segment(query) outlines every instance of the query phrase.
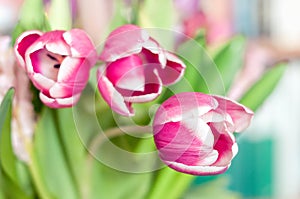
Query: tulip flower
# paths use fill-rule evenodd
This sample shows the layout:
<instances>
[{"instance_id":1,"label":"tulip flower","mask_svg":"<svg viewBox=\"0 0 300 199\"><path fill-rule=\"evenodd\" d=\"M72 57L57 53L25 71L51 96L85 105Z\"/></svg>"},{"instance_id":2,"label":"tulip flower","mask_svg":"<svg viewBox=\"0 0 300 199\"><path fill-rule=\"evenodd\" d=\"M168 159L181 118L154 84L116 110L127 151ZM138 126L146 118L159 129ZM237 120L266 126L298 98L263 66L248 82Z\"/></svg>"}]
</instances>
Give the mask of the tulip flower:
<instances>
[{"instance_id":1,"label":"tulip flower","mask_svg":"<svg viewBox=\"0 0 300 199\"><path fill-rule=\"evenodd\" d=\"M104 99L116 113L126 116L130 116L135 115L131 103L140 103L152 101L161 93L163 85L170 85L176 83L183 75L185 68L184 63L175 55L165 50L152 38L148 35L147 31L131 24L119 27L110 34L105 43L104 48L99 58L105 62L105 66L99 68L98 73L98 88Z\"/></svg>"},{"instance_id":2,"label":"tulip flower","mask_svg":"<svg viewBox=\"0 0 300 199\"><path fill-rule=\"evenodd\" d=\"M210 175L219 174L225 172L230 165L232 160L238 151L238 149L233 132L240 132L247 128L253 116L253 112L246 107L238 103L224 97L208 95L200 93L188 92L190 93L182 93L172 96L161 105L155 115L153 126L155 144L159 150L159 154L163 162L177 171L194 175Z\"/></svg>"},{"instance_id":3,"label":"tulip flower","mask_svg":"<svg viewBox=\"0 0 300 199\"><path fill-rule=\"evenodd\" d=\"M77 29L73 29L69 31L63 31L57 30L44 33L37 31L29 31L25 32L17 39L15 47L15 54L20 64L26 71L36 88L40 90L40 98L43 103L52 108L60 108L73 106L79 99L81 92L88 82L90 68L96 63L97 57L95 48L88 36L81 30Z\"/></svg>"}]
</instances>

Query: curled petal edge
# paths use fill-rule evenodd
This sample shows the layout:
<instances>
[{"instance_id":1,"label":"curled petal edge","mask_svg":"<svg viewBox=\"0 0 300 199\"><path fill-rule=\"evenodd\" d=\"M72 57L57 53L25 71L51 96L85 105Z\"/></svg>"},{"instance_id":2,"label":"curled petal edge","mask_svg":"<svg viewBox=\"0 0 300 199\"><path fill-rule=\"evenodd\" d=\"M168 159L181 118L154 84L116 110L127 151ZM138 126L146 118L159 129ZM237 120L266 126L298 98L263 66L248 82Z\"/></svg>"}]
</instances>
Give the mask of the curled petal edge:
<instances>
[{"instance_id":1,"label":"curled petal edge","mask_svg":"<svg viewBox=\"0 0 300 199\"><path fill-rule=\"evenodd\" d=\"M106 76L105 77L102 70L101 69L103 68L100 67L97 72L98 82L98 88L103 98L109 105L114 111L122 115L127 116L133 116L134 114L134 112L131 106L131 103L125 101L122 95L115 89L113 85Z\"/></svg>"},{"instance_id":2,"label":"curled petal edge","mask_svg":"<svg viewBox=\"0 0 300 199\"><path fill-rule=\"evenodd\" d=\"M81 94L77 94L71 97L67 98L52 98L45 95L41 92L40 92L39 96L42 102L46 105L51 108L65 108L74 106L79 100Z\"/></svg>"},{"instance_id":3,"label":"curled petal edge","mask_svg":"<svg viewBox=\"0 0 300 199\"><path fill-rule=\"evenodd\" d=\"M166 164L171 168L179 172L180 172L188 174L202 176L211 175L215 175L223 173L228 169L230 165L226 166L227 167L209 166L189 166L181 163L175 162L171 162L165 161Z\"/></svg>"},{"instance_id":4,"label":"curled petal edge","mask_svg":"<svg viewBox=\"0 0 300 199\"><path fill-rule=\"evenodd\" d=\"M25 54L29 46L40 37L43 33L41 31L35 30L30 30L32 31L27 31L23 33L17 38L16 43L14 47L15 54L18 62L21 67L25 69ZM28 45L27 48L22 50L22 52L20 52L20 48L19 50L20 45ZM35 35L38 37L36 38L31 38L31 40L28 41L28 39L30 39L29 36L32 36ZM26 44L22 44L23 42L27 42L26 41L31 43Z\"/></svg>"}]
</instances>

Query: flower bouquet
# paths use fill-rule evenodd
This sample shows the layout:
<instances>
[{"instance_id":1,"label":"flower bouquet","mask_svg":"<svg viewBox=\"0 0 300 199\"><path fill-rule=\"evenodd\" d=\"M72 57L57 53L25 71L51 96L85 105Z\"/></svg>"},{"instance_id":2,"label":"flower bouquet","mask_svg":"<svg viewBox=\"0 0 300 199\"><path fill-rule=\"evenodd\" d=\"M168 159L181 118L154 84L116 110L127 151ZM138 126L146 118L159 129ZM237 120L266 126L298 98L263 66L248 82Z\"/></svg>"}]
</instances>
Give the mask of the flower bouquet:
<instances>
[{"instance_id":1,"label":"flower bouquet","mask_svg":"<svg viewBox=\"0 0 300 199\"><path fill-rule=\"evenodd\" d=\"M242 91L238 99L231 98L230 93L236 77L243 64L245 48L245 38L238 36L228 38L218 45L212 45L212 41L215 37L209 32L211 26L203 14L196 13L196 19L204 22L196 25L186 17L181 23L183 31L170 30L170 19L156 19L176 12L172 5L179 2L165 1L158 5L152 1L112 1L115 5L115 11L107 22L109 33L102 33L103 41L96 45L82 25L73 21L76 15L71 8L76 3L63 0L53 0L49 3L38 0L26 0L23 5L19 21L10 37L0 37L0 76L1 80L0 95L2 101L0 111L0 198L58 198L69 199L82 198L86 199L99 198L146 198L150 199L171 198L183 198L196 176L216 175L226 172L238 151L236 136L248 127L255 111L272 91L284 71L284 64L278 64L267 71L253 84L247 89ZM157 12L156 17L149 14L154 8ZM146 28L150 23L154 28ZM121 7L129 12L123 13ZM98 20L92 22L97 26Z\"/></svg>"}]
</instances>

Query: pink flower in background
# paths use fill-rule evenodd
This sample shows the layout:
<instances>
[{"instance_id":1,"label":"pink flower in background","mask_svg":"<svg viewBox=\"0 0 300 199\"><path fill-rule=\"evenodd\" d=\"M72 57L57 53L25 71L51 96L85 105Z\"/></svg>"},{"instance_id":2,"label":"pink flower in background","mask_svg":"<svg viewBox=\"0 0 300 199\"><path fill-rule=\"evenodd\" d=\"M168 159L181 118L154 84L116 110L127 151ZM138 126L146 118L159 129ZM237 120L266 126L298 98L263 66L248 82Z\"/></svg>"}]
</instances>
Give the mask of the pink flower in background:
<instances>
[{"instance_id":1,"label":"pink flower in background","mask_svg":"<svg viewBox=\"0 0 300 199\"><path fill-rule=\"evenodd\" d=\"M0 36L0 83L0 103L9 88L14 87L15 89L15 95L13 103L12 126L12 131L11 135L13 150L17 157L22 160L28 162L29 160L29 154L26 150L25 143L32 140L34 125L34 114L33 107L31 103L31 95L29 87L29 80L27 76L25 71L19 69L19 68L15 62L13 51L10 47L10 37Z\"/></svg>"},{"instance_id":2,"label":"pink flower in background","mask_svg":"<svg viewBox=\"0 0 300 199\"><path fill-rule=\"evenodd\" d=\"M190 92L191 93L181 93L171 97L161 105L156 113L153 124L154 132L154 139L161 158L168 166L180 172L196 175L208 175L219 174L227 170L238 150L233 132L240 132L247 128L253 116L253 112L244 106L224 97L207 95L206 94Z\"/></svg>"},{"instance_id":3,"label":"pink flower in background","mask_svg":"<svg viewBox=\"0 0 300 199\"><path fill-rule=\"evenodd\" d=\"M113 110L122 115L131 116L135 113L132 108L132 103L139 103L153 101L161 92L163 85L168 85L176 83L183 75L185 68L184 63L175 55L161 48L159 44L152 38L148 34L145 30L133 25L125 25L118 28L111 33L105 43L100 59L106 62L105 67L100 67L98 71L98 88L106 102L110 105Z\"/></svg>"},{"instance_id":4,"label":"pink flower in background","mask_svg":"<svg viewBox=\"0 0 300 199\"><path fill-rule=\"evenodd\" d=\"M81 30L77 29L73 29L69 31L52 31L44 33L37 31L28 31L23 33L16 41L15 50L16 55L20 64L26 71L36 88L40 90L40 98L43 103L52 108L60 108L73 106L78 101L82 91L86 85L89 77L90 68L96 63L97 57L95 48L88 36Z\"/></svg>"},{"instance_id":5,"label":"pink flower in background","mask_svg":"<svg viewBox=\"0 0 300 199\"><path fill-rule=\"evenodd\" d=\"M201 0L173 0L174 6L176 10L176 11L180 18L187 18L197 13L199 10L201 4Z\"/></svg>"},{"instance_id":6,"label":"pink flower in background","mask_svg":"<svg viewBox=\"0 0 300 199\"><path fill-rule=\"evenodd\" d=\"M232 9L233 5L232 0L225 0L221 1L215 0L204 1L194 0L187 2L189 0L174 0L175 7L179 14L180 23L179 30L189 37L193 38L197 36L198 31L201 29L205 30L207 42L212 45L221 43L225 41L232 36L233 32L233 22ZM183 38L179 41L182 42Z\"/></svg>"}]
</instances>

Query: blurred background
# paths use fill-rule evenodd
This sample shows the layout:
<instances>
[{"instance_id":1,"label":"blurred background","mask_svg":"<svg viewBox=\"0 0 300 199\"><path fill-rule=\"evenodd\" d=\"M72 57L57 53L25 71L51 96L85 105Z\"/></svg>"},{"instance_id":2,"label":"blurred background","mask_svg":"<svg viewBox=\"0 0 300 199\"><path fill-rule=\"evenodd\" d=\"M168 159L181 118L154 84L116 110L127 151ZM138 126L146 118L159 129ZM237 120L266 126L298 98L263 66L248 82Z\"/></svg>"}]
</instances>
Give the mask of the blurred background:
<instances>
[{"instance_id":1,"label":"blurred background","mask_svg":"<svg viewBox=\"0 0 300 199\"><path fill-rule=\"evenodd\" d=\"M300 0L202 0L198 1L190 0L174 0L174 9L178 11L174 16L174 22L170 28L181 31L190 36L194 35L194 30L200 27L207 29L207 40L212 47L218 45L235 34L241 34L247 37L247 44L244 65L238 76L229 96L236 99L256 80L260 77L262 71L280 61L287 61L289 66L275 91L257 112L250 128L237 138L240 150L231 167L222 177L200 177L196 179L188 194L185 198L206 198L223 199L246 198L261 199L266 198L283 199L300 199L300 84ZM77 13L76 23L85 28L96 44L101 42L109 29L108 24L120 7L113 5L113 1L97 0L72 0L72 13ZM15 26L20 15L19 11L23 0L0 0L0 35L10 34ZM203 190L212 191L219 190L216 196L203 196ZM121 10L124 15L130 12L130 0L124 1L128 10ZM197 185L202 185L202 195L198 195ZM152 26L145 19L144 26ZM97 18L97 24L92 22L91 18Z\"/></svg>"}]
</instances>

